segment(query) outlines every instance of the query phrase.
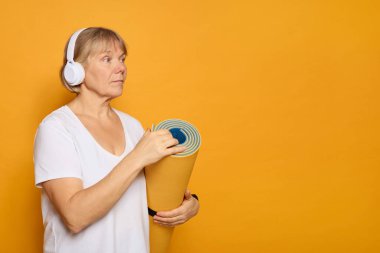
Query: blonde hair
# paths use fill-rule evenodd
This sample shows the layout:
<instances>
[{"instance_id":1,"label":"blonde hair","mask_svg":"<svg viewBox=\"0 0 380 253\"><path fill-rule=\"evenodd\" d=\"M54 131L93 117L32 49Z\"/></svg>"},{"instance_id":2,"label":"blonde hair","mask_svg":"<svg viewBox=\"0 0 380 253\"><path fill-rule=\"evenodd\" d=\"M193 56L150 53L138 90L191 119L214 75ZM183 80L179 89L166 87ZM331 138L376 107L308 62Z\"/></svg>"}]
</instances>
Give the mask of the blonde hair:
<instances>
[{"instance_id":1,"label":"blonde hair","mask_svg":"<svg viewBox=\"0 0 380 253\"><path fill-rule=\"evenodd\" d=\"M109 29L101 27L91 27L82 31L79 35L77 39L75 44L74 55L74 61L85 65L87 60L89 56L97 53L105 51L108 47L114 43L119 46L122 51L127 55L127 50L126 45L123 39L115 32ZM66 44L64 51L64 55L63 64L60 70L60 77L61 81L65 88L74 93L80 93L80 89L81 84L74 86L70 86L65 79L63 73L64 68L67 62L67 49L70 38Z\"/></svg>"}]
</instances>

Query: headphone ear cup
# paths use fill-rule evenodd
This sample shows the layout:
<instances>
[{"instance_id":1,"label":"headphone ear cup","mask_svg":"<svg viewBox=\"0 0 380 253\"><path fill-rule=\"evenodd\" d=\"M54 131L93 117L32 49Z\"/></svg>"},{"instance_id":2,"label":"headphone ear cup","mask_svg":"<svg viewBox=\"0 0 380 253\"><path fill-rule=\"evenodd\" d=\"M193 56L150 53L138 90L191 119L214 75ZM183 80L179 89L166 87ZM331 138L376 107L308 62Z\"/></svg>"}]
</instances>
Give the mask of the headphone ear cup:
<instances>
[{"instance_id":1,"label":"headphone ear cup","mask_svg":"<svg viewBox=\"0 0 380 253\"><path fill-rule=\"evenodd\" d=\"M64 77L70 86L74 86L78 85L83 82L85 76L85 72L83 67L80 63L76 62L67 62L64 69Z\"/></svg>"}]
</instances>

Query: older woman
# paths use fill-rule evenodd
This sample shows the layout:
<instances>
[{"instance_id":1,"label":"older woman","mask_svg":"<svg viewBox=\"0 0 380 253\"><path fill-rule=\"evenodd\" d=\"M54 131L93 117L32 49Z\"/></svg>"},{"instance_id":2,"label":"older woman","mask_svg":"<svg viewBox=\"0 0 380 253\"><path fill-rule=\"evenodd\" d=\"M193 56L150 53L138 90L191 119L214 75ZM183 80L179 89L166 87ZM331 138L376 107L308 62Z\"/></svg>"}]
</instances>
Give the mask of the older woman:
<instances>
[{"instance_id":1,"label":"older woman","mask_svg":"<svg viewBox=\"0 0 380 253\"><path fill-rule=\"evenodd\" d=\"M126 46L122 38L112 30L97 27L78 30L70 39L66 47L64 64L61 71L62 80L65 87L78 95L72 101L52 112L44 118L38 128L34 144L35 184L42 189L42 208L45 232L44 237L44 253L90 253L127 252L140 253L149 252L149 228L145 179L143 170L145 166L152 164L169 155L183 152L185 148L166 130L151 132L148 128L145 132L138 121L129 115L111 107L110 101L122 94L127 72L126 66L124 62L127 54ZM165 226L174 226L185 222L196 214L199 208L198 201L187 191L182 204L179 208L169 211L157 213L153 221Z\"/></svg>"}]
</instances>

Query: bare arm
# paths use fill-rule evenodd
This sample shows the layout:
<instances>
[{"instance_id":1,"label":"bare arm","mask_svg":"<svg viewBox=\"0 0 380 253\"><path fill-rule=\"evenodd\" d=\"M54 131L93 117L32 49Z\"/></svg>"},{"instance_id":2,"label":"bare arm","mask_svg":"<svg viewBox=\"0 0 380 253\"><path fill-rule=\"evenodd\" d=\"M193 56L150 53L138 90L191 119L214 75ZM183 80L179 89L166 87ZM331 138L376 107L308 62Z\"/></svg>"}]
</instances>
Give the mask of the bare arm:
<instances>
[{"instance_id":1,"label":"bare arm","mask_svg":"<svg viewBox=\"0 0 380 253\"><path fill-rule=\"evenodd\" d=\"M74 178L64 178L46 181L42 185L49 198L59 212L65 224L73 233L77 233L90 224L104 216L120 198L124 192L135 178L141 169L141 168L132 157L126 157L102 180L89 188L83 189L82 179Z\"/></svg>"},{"instance_id":2,"label":"bare arm","mask_svg":"<svg viewBox=\"0 0 380 253\"><path fill-rule=\"evenodd\" d=\"M172 210L166 211L160 211L153 217L153 221L161 225L166 226L173 227L182 224L186 222L197 214L200 208L198 200L193 197L192 196L189 190L186 190L183 202L182 202L181 206Z\"/></svg>"},{"instance_id":3,"label":"bare arm","mask_svg":"<svg viewBox=\"0 0 380 253\"><path fill-rule=\"evenodd\" d=\"M60 214L65 225L74 233L78 233L92 223L104 216L116 203L139 173L144 167L157 161L168 155L182 152L186 149L181 146L172 146L178 144L178 141L172 137L169 131L165 130L161 130L153 133L148 130L144 135L133 151L129 154L117 165L113 169L107 176L97 183L89 188L83 189L83 185L81 180L76 178L64 178L51 180L41 183L50 200L54 205Z\"/></svg>"}]
</instances>

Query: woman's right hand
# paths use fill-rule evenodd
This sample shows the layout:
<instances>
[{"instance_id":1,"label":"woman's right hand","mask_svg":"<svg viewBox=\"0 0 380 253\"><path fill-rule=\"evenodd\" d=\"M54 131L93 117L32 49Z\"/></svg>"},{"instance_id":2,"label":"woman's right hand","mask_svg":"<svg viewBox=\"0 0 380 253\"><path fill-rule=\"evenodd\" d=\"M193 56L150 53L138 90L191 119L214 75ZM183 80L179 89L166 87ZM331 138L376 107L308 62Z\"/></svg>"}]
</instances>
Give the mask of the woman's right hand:
<instances>
[{"instance_id":1,"label":"woman's right hand","mask_svg":"<svg viewBox=\"0 0 380 253\"><path fill-rule=\"evenodd\" d=\"M178 140L174 138L170 132L165 129L161 129L157 131L151 132L151 130L147 129L143 136L132 151L133 155L139 162L143 167L147 166L156 162L167 156L182 152L186 150L186 146L175 146L178 144Z\"/></svg>"}]
</instances>

